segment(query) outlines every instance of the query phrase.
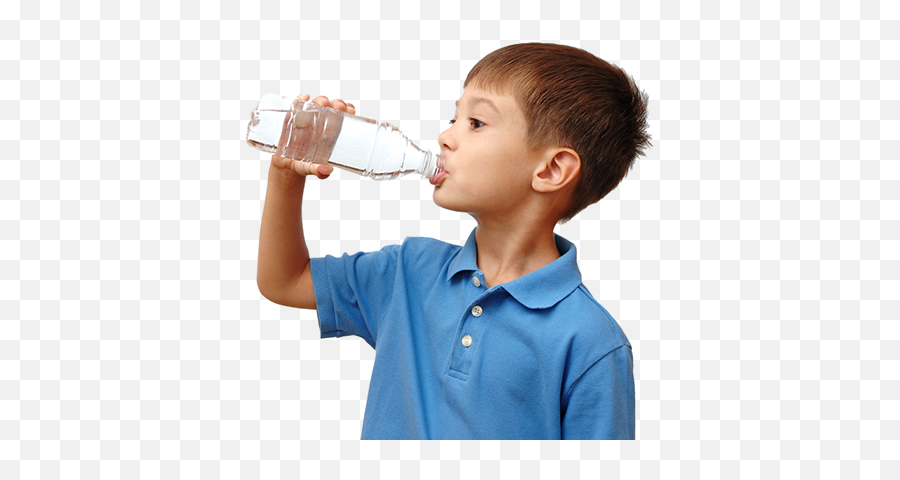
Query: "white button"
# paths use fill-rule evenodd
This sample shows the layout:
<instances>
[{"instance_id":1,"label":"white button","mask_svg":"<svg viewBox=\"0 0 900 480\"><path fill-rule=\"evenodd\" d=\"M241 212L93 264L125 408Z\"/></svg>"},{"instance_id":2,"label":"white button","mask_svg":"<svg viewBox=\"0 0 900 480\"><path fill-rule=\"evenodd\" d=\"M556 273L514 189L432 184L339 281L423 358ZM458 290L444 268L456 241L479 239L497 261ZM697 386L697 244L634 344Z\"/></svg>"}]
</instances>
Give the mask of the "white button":
<instances>
[{"instance_id":1,"label":"white button","mask_svg":"<svg viewBox=\"0 0 900 480\"><path fill-rule=\"evenodd\" d=\"M468 335L467 335L462 338L462 344L464 347L468 347L471 346L472 342L472 337Z\"/></svg>"},{"instance_id":2,"label":"white button","mask_svg":"<svg viewBox=\"0 0 900 480\"><path fill-rule=\"evenodd\" d=\"M480 287L481 285L481 283L477 276L473 276L472 279L472 281L475 287Z\"/></svg>"},{"instance_id":3,"label":"white button","mask_svg":"<svg viewBox=\"0 0 900 480\"><path fill-rule=\"evenodd\" d=\"M483 311L482 307L475 305L471 310L472 315L476 317L480 317L482 315Z\"/></svg>"}]
</instances>

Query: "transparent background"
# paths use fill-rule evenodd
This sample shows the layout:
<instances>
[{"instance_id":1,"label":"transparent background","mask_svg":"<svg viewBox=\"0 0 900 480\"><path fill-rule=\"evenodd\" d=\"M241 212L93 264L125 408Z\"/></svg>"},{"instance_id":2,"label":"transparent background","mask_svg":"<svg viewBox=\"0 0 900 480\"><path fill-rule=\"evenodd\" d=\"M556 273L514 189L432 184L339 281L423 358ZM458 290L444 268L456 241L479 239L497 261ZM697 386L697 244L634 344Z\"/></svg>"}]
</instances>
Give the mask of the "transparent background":
<instances>
[{"instance_id":1,"label":"transparent background","mask_svg":"<svg viewBox=\"0 0 900 480\"><path fill-rule=\"evenodd\" d=\"M29 479L434 478L898 478L900 444L900 165L900 13L897 2L782 1L536 2L441 1L130 2L7 1L0 12L0 477ZM354 102L362 115L392 122L429 149L452 116L466 74L480 57L501 46L529 40L576 45L625 68L650 95L653 147L613 194L558 229L577 246L585 283L619 322L634 345L638 442L358 442L374 352L358 338L319 340L315 313L277 306L262 298L255 283L258 236L269 158L242 142L250 111L263 93L328 95ZM370 250L419 234L461 244L475 224L469 217L435 207L428 183L411 179L380 183L340 172L327 181L308 181L304 211L313 256Z\"/></svg>"}]
</instances>

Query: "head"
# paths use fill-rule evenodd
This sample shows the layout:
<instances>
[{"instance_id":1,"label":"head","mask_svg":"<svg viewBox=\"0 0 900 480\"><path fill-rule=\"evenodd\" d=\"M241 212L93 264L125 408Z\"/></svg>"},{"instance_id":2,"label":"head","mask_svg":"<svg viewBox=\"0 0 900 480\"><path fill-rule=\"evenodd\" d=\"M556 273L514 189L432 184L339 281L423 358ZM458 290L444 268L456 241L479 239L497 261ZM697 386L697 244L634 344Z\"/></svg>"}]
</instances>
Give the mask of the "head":
<instances>
[{"instance_id":1,"label":"head","mask_svg":"<svg viewBox=\"0 0 900 480\"><path fill-rule=\"evenodd\" d=\"M575 152L580 162L577 176L571 183L570 199L559 220L566 221L588 206L600 200L613 190L625 176L638 156L643 155L650 142L647 123L647 94L639 90L633 79L621 69L581 49L557 44L526 43L511 45L492 52L480 60L468 74L464 86L512 97L524 115L527 148L533 152L555 147L564 147Z\"/></svg>"}]
</instances>

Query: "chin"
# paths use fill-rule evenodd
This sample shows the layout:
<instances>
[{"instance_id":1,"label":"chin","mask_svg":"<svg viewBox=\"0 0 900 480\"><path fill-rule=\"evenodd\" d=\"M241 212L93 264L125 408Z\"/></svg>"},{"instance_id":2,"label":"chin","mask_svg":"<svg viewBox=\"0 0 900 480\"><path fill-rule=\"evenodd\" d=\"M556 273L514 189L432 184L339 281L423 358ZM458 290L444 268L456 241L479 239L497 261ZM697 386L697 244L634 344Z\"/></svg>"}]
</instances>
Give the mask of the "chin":
<instances>
[{"instance_id":1,"label":"chin","mask_svg":"<svg viewBox=\"0 0 900 480\"><path fill-rule=\"evenodd\" d=\"M438 206L443 207L441 197L441 186L439 185L435 185L433 191L432 196L433 200Z\"/></svg>"},{"instance_id":2,"label":"chin","mask_svg":"<svg viewBox=\"0 0 900 480\"><path fill-rule=\"evenodd\" d=\"M452 211L460 212L464 212L464 209L450 201L442 195L441 188L439 185L435 187L433 194L433 200L436 205L441 208Z\"/></svg>"},{"instance_id":3,"label":"chin","mask_svg":"<svg viewBox=\"0 0 900 480\"><path fill-rule=\"evenodd\" d=\"M440 190L440 186L436 186L433 193L432 197L434 202L438 207L446 209L448 208L445 202L441 199Z\"/></svg>"}]
</instances>

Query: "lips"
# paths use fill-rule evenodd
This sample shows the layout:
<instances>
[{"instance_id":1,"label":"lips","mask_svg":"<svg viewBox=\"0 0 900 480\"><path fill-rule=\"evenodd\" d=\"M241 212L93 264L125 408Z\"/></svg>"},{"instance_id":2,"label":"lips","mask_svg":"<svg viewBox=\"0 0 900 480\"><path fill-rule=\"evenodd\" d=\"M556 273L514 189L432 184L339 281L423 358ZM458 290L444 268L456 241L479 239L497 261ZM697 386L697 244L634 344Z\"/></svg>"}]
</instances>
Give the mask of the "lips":
<instances>
[{"instance_id":1,"label":"lips","mask_svg":"<svg viewBox=\"0 0 900 480\"><path fill-rule=\"evenodd\" d=\"M430 183L433 185L438 185L438 184L443 178L447 176L447 172L443 171L440 171L429 179Z\"/></svg>"},{"instance_id":2,"label":"lips","mask_svg":"<svg viewBox=\"0 0 900 480\"><path fill-rule=\"evenodd\" d=\"M444 169L444 157L441 155L437 155L437 171L429 180L432 185L438 185L443 178L447 176L447 173Z\"/></svg>"}]
</instances>

